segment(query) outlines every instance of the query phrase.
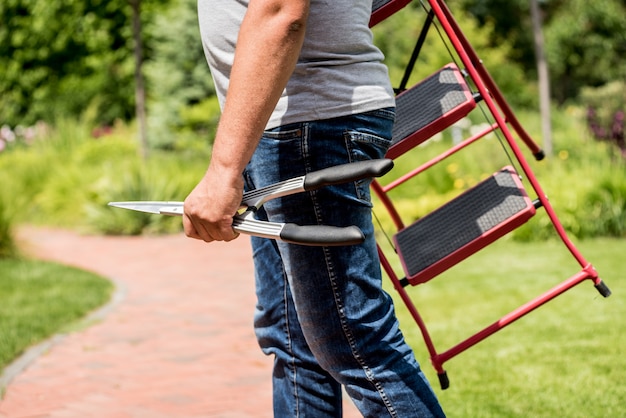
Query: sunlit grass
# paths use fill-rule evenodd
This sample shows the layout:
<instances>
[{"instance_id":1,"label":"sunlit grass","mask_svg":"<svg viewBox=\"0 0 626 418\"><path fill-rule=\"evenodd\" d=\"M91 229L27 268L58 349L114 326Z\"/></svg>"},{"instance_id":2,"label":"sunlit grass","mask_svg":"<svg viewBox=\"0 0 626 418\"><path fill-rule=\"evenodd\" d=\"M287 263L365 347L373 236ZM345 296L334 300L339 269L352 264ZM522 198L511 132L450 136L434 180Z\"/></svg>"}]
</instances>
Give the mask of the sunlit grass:
<instances>
[{"instance_id":1,"label":"sunlit grass","mask_svg":"<svg viewBox=\"0 0 626 418\"><path fill-rule=\"evenodd\" d=\"M623 350L626 345L626 304L622 262L626 247L626 241L614 239L595 239L581 242L578 246L588 261L592 262L613 292L606 300L586 281L447 362L444 366L448 373L451 384L449 389L442 391L417 326L408 313L402 301L397 298L397 309L407 337L450 417L591 417L622 416L626 397L626 357ZM408 289L428 327L438 351L442 352L579 271L580 267L560 242L522 243L504 240L474 255L447 272L425 284Z\"/></svg>"},{"instance_id":2,"label":"sunlit grass","mask_svg":"<svg viewBox=\"0 0 626 418\"><path fill-rule=\"evenodd\" d=\"M7 259L0 261L0 370L7 365L30 346L39 342L64 329L109 300L113 287L110 282L94 274L73 268L47 262Z\"/></svg>"}]
</instances>

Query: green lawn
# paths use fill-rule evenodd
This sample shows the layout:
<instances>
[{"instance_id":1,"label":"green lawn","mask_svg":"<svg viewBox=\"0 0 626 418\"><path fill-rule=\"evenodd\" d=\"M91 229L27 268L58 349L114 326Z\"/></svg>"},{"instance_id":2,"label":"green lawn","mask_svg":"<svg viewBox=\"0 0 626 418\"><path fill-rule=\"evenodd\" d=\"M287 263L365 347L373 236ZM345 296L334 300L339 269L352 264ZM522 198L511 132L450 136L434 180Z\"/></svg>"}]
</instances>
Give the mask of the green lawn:
<instances>
[{"instance_id":1,"label":"green lawn","mask_svg":"<svg viewBox=\"0 0 626 418\"><path fill-rule=\"evenodd\" d=\"M626 252L626 241L614 239L594 239L577 244L587 259L594 264L613 292L609 299L602 298L589 282L585 282L444 364L451 382L450 388L442 392L418 329L398 299L397 308L405 333L449 417L623 417L626 403L626 302L626 283L623 277L622 258ZM409 290L430 329L436 345L442 351L577 272L579 267L560 242L522 243L503 240L471 257L442 275L425 284ZM0 264L0 368L4 366L27 347L63 329L108 300L113 287L109 282L90 273L46 262L2 260Z\"/></svg>"},{"instance_id":2,"label":"green lawn","mask_svg":"<svg viewBox=\"0 0 626 418\"><path fill-rule=\"evenodd\" d=\"M112 283L91 273L74 268L47 262L5 259L0 261L0 370L6 366L28 347L45 339L71 325L91 311L109 301L113 288Z\"/></svg>"},{"instance_id":3,"label":"green lawn","mask_svg":"<svg viewBox=\"0 0 626 418\"><path fill-rule=\"evenodd\" d=\"M401 301L397 297L397 308L405 334L450 417L612 417L625 416L626 394L626 283L624 277L623 261L626 254L626 240L608 239L595 239L576 244L583 254L597 269L614 294L606 300L586 281L444 364L450 380L450 388L442 391L418 329ZM501 241L487 248L427 283L409 290L428 327L439 351L444 351L514 309L581 270L560 242L524 243ZM396 297L395 289L389 288L390 293Z\"/></svg>"}]
</instances>

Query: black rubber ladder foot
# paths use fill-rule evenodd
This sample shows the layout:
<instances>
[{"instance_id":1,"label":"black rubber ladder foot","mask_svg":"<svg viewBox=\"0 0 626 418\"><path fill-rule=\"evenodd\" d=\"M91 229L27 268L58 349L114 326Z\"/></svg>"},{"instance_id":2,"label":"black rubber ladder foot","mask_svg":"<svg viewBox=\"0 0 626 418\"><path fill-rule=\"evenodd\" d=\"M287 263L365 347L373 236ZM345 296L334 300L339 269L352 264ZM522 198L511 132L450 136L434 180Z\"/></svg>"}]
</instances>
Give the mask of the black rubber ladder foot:
<instances>
[{"instance_id":1,"label":"black rubber ladder foot","mask_svg":"<svg viewBox=\"0 0 626 418\"><path fill-rule=\"evenodd\" d=\"M539 151L533 154L536 161L541 161L545 159L545 154L544 150L539 150Z\"/></svg>"},{"instance_id":2,"label":"black rubber ladder foot","mask_svg":"<svg viewBox=\"0 0 626 418\"><path fill-rule=\"evenodd\" d=\"M604 283L605 282L601 280L596 284L594 286L602 296L606 298L610 296L612 293L608 286Z\"/></svg>"},{"instance_id":3,"label":"black rubber ladder foot","mask_svg":"<svg viewBox=\"0 0 626 418\"><path fill-rule=\"evenodd\" d=\"M438 373L438 376L441 389L444 390L448 389L450 385L450 382L448 376L447 371L443 370L445 371Z\"/></svg>"}]
</instances>

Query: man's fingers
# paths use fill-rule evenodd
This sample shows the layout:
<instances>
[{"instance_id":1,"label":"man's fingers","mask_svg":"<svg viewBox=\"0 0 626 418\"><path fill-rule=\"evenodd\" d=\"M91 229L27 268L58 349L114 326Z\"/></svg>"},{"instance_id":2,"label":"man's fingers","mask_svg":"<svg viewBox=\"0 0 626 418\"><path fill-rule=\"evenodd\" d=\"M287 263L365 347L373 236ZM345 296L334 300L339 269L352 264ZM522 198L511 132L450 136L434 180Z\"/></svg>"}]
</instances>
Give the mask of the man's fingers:
<instances>
[{"instance_id":1,"label":"man's fingers","mask_svg":"<svg viewBox=\"0 0 626 418\"><path fill-rule=\"evenodd\" d=\"M232 224L230 220L224 222L221 228L211 231L205 222L185 215L183 218L183 225L186 236L192 238L202 240L206 242L219 241L231 241L237 238L240 234L232 228Z\"/></svg>"},{"instance_id":2,"label":"man's fingers","mask_svg":"<svg viewBox=\"0 0 626 418\"><path fill-rule=\"evenodd\" d=\"M229 235L223 240L226 241L231 241L239 237L240 233L236 232L235 230L231 228L231 230L230 228L231 234L227 234Z\"/></svg>"},{"instance_id":3,"label":"man's fingers","mask_svg":"<svg viewBox=\"0 0 626 418\"><path fill-rule=\"evenodd\" d=\"M204 227L201 222L194 222L194 220L186 215L184 215L183 220L183 225L186 236L192 238L202 240L206 242L212 242L214 239Z\"/></svg>"},{"instance_id":4,"label":"man's fingers","mask_svg":"<svg viewBox=\"0 0 626 418\"><path fill-rule=\"evenodd\" d=\"M226 221L226 220L219 224L219 228L214 231L211 231L211 235L215 240L224 241L228 242L233 240L240 235L232 228L232 218Z\"/></svg>"}]
</instances>

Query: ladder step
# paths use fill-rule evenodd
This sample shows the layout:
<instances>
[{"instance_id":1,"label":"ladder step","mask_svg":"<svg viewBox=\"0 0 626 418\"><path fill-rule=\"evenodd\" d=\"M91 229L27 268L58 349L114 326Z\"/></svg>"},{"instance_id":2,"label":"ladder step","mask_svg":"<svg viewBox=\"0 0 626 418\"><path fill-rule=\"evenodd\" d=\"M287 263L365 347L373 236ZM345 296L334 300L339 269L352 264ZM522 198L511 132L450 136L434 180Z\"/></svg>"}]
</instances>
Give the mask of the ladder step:
<instances>
[{"instance_id":1,"label":"ladder step","mask_svg":"<svg viewBox=\"0 0 626 418\"><path fill-rule=\"evenodd\" d=\"M424 283L523 224L534 215L536 211L513 167L507 166L490 177L409 226L399 231L393 238L408 282L412 285Z\"/></svg>"},{"instance_id":2,"label":"ladder step","mask_svg":"<svg viewBox=\"0 0 626 418\"><path fill-rule=\"evenodd\" d=\"M372 9L372 14L370 19L369 26L372 27L393 14L399 10L407 5L412 0L373 0Z\"/></svg>"},{"instance_id":3,"label":"ladder step","mask_svg":"<svg viewBox=\"0 0 626 418\"><path fill-rule=\"evenodd\" d=\"M387 158L394 159L450 126L465 116L476 107L476 102L459 69L455 64L449 64L419 83L396 96L396 122L394 126L392 144L386 155Z\"/></svg>"}]
</instances>

